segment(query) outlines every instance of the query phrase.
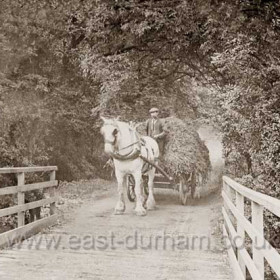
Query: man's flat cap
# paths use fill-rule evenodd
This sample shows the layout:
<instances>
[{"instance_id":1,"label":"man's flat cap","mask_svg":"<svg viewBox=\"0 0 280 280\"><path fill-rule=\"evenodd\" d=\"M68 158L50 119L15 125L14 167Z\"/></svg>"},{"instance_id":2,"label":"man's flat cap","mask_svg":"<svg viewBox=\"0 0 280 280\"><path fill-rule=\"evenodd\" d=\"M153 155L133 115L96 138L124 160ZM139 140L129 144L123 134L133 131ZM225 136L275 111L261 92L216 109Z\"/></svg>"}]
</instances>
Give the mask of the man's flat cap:
<instances>
[{"instance_id":1,"label":"man's flat cap","mask_svg":"<svg viewBox=\"0 0 280 280\"><path fill-rule=\"evenodd\" d=\"M158 108L154 107L150 109L149 112L149 113L158 112L160 110Z\"/></svg>"}]
</instances>

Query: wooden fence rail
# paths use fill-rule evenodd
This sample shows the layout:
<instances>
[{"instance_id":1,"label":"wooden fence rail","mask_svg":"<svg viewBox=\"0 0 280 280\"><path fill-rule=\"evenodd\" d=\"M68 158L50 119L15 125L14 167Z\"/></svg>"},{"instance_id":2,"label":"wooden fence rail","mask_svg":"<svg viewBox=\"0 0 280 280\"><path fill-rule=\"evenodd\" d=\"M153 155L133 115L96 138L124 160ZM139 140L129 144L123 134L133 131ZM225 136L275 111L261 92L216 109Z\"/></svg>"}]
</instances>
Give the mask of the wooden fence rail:
<instances>
[{"instance_id":1,"label":"wooden fence rail","mask_svg":"<svg viewBox=\"0 0 280 280\"><path fill-rule=\"evenodd\" d=\"M18 223L17 228L0 234L0 247L8 246L20 240L31 236L38 232L45 227L54 224L57 220L57 215L55 212L55 202L57 201L57 197L55 194L55 188L58 184L58 182L55 178L57 167L55 166L41 166L37 167L22 167L0 168L0 175L3 174L15 173L17 177L17 186L11 186L3 188L0 188L0 196L4 195L15 194L17 195L17 205L8 208L0 209L0 217L11 215L17 213ZM50 204L50 216L37 220L25 225L25 211ZM25 203L25 192L33 190L43 189L50 188L50 197L32 202ZM25 173L29 172L49 172L50 181L29 184L25 184Z\"/></svg>"},{"instance_id":2,"label":"wooden fence rail","mask_svg":"<svg viewBox=\"0 0 280 280\"><path fill-rule=\"evenodd\" d=\"M279 278L280 276L280 255L264 237L264 223L263 219L264 213L264 208L268 210L280 218L280 200L271 197L252 190L238 183L226 176L223 176L223 190L222 194L224 202L224 206L222 210L224 218L224 227L223 229L230 261L236 279L240 280L244 279L245 280L247 271L248 271L253 280L257 279L259 280L264 279L265 259ZM252 220L251 222L244 216L244 198L245 198L251 201L251 210ZM245 233L249 236L252 242L252 258L247 250L245 244Z\"/></svg>"}]
</instances>

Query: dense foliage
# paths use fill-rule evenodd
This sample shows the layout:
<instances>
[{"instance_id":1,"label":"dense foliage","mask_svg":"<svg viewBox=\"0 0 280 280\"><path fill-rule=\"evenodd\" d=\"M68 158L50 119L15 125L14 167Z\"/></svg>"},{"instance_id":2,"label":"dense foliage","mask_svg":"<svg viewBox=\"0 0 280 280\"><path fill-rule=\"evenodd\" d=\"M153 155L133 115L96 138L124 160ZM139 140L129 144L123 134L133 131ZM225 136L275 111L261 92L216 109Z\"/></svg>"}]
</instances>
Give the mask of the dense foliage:
<instances>
[{"instance_id":1,"label":"dense foliage","mask_svg":"<svg viewBox=\"0 0 280 280\"><path fill-rule=\"evenodd\" d=\"M79 72L78 66L70 61L71 52L64 55L58 51L61 39L68 36L65 23L62 28L52 19L46 18L43 6L35 1L1 1L0 18L1 25L0 34L0 45L1 49L0 62L0 72L1 78L0 82L1 144L1 157L0 162L1 166L13 165L17 166L55 164L60 166L59 179L69 179L89 177L98 172L93 164L94 158L99 156L92 144L92 135L97 132L89 112L95 101L94 96L96 84L90 79L85 79ZM52 16L60 19L59 13Z\"/></svg>"}]
</instances>

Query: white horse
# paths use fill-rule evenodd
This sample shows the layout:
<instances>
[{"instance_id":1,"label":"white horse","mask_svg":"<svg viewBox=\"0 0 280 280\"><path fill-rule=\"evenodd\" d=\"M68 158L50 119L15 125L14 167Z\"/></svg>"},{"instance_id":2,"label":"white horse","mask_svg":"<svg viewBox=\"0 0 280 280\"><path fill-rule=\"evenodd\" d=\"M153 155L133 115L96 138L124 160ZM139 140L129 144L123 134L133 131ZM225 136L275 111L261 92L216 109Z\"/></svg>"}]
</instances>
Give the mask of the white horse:
<instances>
[{"instance_id":1,"label":"white horse","mask_svg":"<svg viewBox=\"0 0 280 280\"><path fill-rule=\"evenodd\" d=\"M101 129L101 134L103 135L105 143L105 152L113 158L115 168L115 172L118 184L118 191L119 197L114 214L123 214L125 210L124 191L124 185L127 175L132 174L135 180L135 184L136 204L135 211L137 215L142 216L146 215L146 210L144 207L144 200L142 186L142 169L145 162L138 156L141 155L155 163L156 163L159 156L159 150L157 142L149 136L142 136L141 139L135 129L128 124L114 119L108 119L101 117L104 123ZM155 168L151 167L145 174L149 176L148 184L149 192L146 204L148 210L155 209L155 201L153 191L153 182L155 174Z\"/></svg>"}]
</instances>

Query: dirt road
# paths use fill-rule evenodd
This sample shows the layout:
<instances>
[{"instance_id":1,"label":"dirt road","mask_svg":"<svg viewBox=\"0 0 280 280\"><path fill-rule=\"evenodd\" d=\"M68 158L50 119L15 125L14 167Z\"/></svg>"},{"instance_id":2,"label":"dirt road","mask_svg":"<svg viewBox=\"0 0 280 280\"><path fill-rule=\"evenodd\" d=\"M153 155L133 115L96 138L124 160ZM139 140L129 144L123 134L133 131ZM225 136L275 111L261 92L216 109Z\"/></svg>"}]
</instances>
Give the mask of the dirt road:
<instances>
[{"instance_id":1,"label":"dirt road","mask_svg":"<svg viewBox=\"0 0 280 280\"><path fill-rule=\"evenodd\" d=\"M187 206L181 206L178 202L177 192L156 190L155 197L159 207L154 211L150 211L146 217L137 217L133 212L133 204L128 201L125 215L119 216L112 215L116 200L116 190L112 190L105 197L86 201L78 208L72 212L67 222L52 228L48 233L43 233L25 241L21 244L0 252L0 280L28 280L93 279L118 279L122 280L129 279L208 279L230 279L230 272L226 262L226 254L221 251L220 240L221 236L214 234L216 223L220 216L221 198L215 194L195 204Z\"/></svg>"}]
</instances>

